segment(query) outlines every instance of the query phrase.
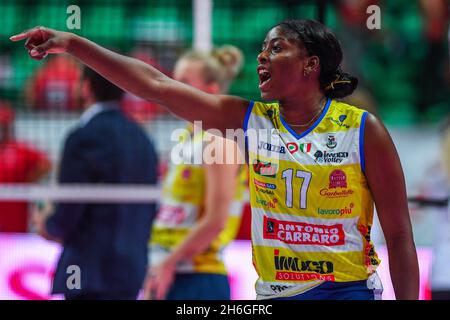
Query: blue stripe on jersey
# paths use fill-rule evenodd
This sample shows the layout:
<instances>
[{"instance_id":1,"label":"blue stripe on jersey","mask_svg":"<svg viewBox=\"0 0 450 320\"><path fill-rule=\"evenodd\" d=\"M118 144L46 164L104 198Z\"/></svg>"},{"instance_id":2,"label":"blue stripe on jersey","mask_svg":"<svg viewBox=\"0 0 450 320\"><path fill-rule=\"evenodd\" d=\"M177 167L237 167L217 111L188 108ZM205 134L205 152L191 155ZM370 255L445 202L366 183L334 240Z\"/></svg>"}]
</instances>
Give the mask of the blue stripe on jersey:
<instances>
[{"instance_id":1,"label":"blue stripe on jersey","mask_svg":"<svg viewBox=\"0 0 450 320\"><path fill-rule=\"evenodd\" d=\"M245 138L245 160L247 164L248 162L248 141L247 132L249 119L253 109L254 103L253 99L252 101L250 101L250 102L246 112L244 120L243 127Z\"/></svg>"},{"instance_id":2,"label":"blue stripe on jersey","mask_svg":"<svg viewBox=\"0 0 450 320\"><path fill-rule=\"evenodd\" d=\"M365 126L366 118L368 113L366 112L364 112L361 119L360 130L360 136L359 134L360 144L359 142L360 147L359 152L360 150L360 163L362 172L364 173L365 169L364 147L364 138Z\"/></svg>"}]
</instances>

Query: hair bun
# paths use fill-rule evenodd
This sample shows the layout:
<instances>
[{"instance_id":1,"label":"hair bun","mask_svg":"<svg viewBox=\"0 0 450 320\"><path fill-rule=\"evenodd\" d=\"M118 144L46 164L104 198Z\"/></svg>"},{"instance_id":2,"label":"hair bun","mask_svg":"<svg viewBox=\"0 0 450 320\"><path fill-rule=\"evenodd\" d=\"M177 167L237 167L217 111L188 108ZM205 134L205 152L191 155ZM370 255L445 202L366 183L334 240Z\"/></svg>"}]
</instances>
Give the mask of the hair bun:
<instances>
[{"instance_id":1,"label":"hair bun","mask_svg":"<svg viewBox=\"0 0 450 320\"><path fill-rule=\"evenodd\" d=\"M355 77L338 69L333 73L323 78L326 78L321 80L321 87L324 91L326 97L333 98L342 98L347 96L353 93L356 88L358 84L358 79Z\"/></svg>"},{"instance_id":2,"label":"hair bun","mask_svg":"<svg viewBox=\"0 0 450 320\"><path fill-rule=\"evenodd\" d=\"M226 71L227 78L230 80L234 79L240 71L243 65L244 61L244 57L241 51L237 47L230 45L224 45L217 48L212 51L212 55L221 65L225 67Z\"/></svg>"}]
</instances>

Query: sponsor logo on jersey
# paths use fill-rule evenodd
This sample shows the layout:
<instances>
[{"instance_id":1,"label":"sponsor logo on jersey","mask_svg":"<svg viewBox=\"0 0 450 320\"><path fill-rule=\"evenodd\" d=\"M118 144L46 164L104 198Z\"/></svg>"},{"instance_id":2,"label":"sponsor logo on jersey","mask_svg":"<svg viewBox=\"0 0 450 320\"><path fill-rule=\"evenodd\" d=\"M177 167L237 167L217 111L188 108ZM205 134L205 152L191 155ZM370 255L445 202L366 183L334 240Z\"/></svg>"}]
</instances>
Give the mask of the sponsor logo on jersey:
<instances>
[{"instance_id":1,"label":"sponsor logo on jersey","mask_svg":"<svg viewBox=\"0 0 450 320\"><path fill-rule=\"evenodd\" d=\"M339 126L339 127L350 128L350 126L344 123L347 117L346 115L340 115L337 120L332 117L327 118L332 122Z\"/></svg>"},{"instance_id":2,"label":"sponsor logo on jersey","mask_svg":"<svg viewBox=\"0 0 450 320\"><path fill-rule=\"evenodd\" d=\"M272 196L276 195L275 194L272 190L264 189L265 188L260 188L257 186L255 186L255 190L258 192Z\"/></svg>"},{"instance_id":3,"label":"sponsor logo on jersey","mask_svg":"<svg viewBox=\"0 0 450 320\"><path fill-rule=\"evenodd\" d=\"M287 148L291 154L292 154L300 150L303 153L309 153L311 150L312 143L303 143L298 145L298 144L294 142L290 142L286 144Z\"/></svg>"},{"instance_id":4,"label":"sponsor logo on jersey","mask_svg":"<svg viewBox=\"0 0 450 320\"><path fill-rule=\"evenodd\" d=\"M332 246L343 245L345 241L345 237L342 224L338 224L329 226L325 225L318 225L299 222L277 220L272 218L264 217L264 228L263 235L264 239L271 239L290 244L307 245L317 245Z\"/></svg>"},{"instance_id":5,"label":"sponsor logo on jersey","mask_svg":"<svg viewBox=\"0 0 450 320\"><path fill-rule=\"evenodd\" d=\"M314 153L315 161L318 163L341 163L344 159L348 158L348 152L333 152L321 151L319 150Z\"/></svg>"},{"instance_id":6,"label":"sponsor logo on jersey","mask_svg":"<svg viewBox=\"0 0 450 320\"><path fill-rule=\"evenodd\" d=\"M299 150L299 146L294 142L288 142L286 145L287 148L291 154L292 154L298 151Z\"/></svg>"},{"instance_id":7,"label":"sponsor logo on jersey","mask_svg":"<svg viewBox=\"0 0 450 320\"><path fill-rule=\"evenodd\" d=\"M304 143L300 144L300 148L299 146L301 152L305 153L309 153L311 150L311 145L313 144L309 143Z\"/></svg>"},{"instance_id":8,"label":"sponsor logo on jersey","mask_svg":"<svg viewBox=\"0 0 450 320\"><path fill-rule=\"evenodd\" d=\"M318 261L308 260L301 260L297 257L293 256L283 256L279 254L279 249L274 249L274 265L276 272L276 280L299 281L307 281L315 279L334 281L334 275L332 274L334 270L334 264L330 261L322 260Z\"/></svg>"},{"instance_id":9,"label":"sponsor logo on jersey","mask_svg":"<svg viewBox=\"0 0 450 320\"><path fill-rule=\"evenodd\" d=\"M255 160L257 161L253 163L253 168L254 172L262 176L274 178L275 177L278 170L278 166L277 164L273 164L270 162L264 162L259 160Z\"/></svg>"},{"instance_id":10,"label":"sponsor logo on jersey","mask_svg":"<svg viewBox=\"0 0 450 320\"><path fill-rule=\"evenodd\" d=\"M263 188L270 189L274 189L272 190L276 189L276 185L275 184L262 182L256 179L253 179L255 185L260 187Z\"/></svg>"},{"instance_id":11,"label":"sponsor logo on jersey","mask_svg":"<svg viewBox=\"0 0 450 320\"><path fill-rule=\"evenodd\" d=\"M287 289L291 288L293 286L283 285L270 285L271 290L275 292L275 293L279 293L282 292Z\"/></svg>"},{"instance_id":12,"label":"sponsor logo on jersey","mask_svg":"<svg viewBox=\"0 0 450 320\"><path fill-rule=\"evenodd\" d=\"M278 201L276 198L274 199L269 200L269 201L265 199L261 199L257 197L256 199L256 203L261 205L267 208L270 208L275 209Z\"/></svg>"},{"instance_id":13,"label":"sponsor logo on jersey","mask_svg":"<svg viewBox=\"0 0 450 320\"><path fill-rule=\"evenodd\" d=\"M358 229L364 237L365 241L366 242L364 247L365 249L364 253L365 255L365 264L368 269L368 271L372 271L376 269L374 268L379 264L379 260L377 258L374 247L371 241L371 226L358 225Z\"/></svg>"},{"instance_id":14,"label":"sponsor logo on jersey","mask_svg":"<svg viewBox=\"0 0 450 320\"><path fill-rule=\"evenodd\" d=\"M354 191L350 189L338 190L332 190L325 188L320 190L320 195L324 197L331 198L342 198L347 197L353 194L354 192Z\"/></svg>"},{"instance_id":15,"label":"sponsor logo on jersey","mask_svg":"<svg viewBox=\"0 0 450 320\"><path fill-rule=\"evenodd\" d=\"M336 188L340 187L343 188L347 188L347 179L346 175L344 171L339 169L336 169L331 172L329 176L329 188Z\"/></svg>"},{"instance_id":16,"label":"sponsor logo on jersey","mask_svg":"<svg viewBox=\"0 0 450 320\"><path fill-rule=\"evenodd\" d=\"M156 219L157 222L162 223L173 224L177 225L181 224L186 220L187 214L184 208L180 206L164 204L162 204L158 212Z\"/></svg>"},{"instance_id":17,"label":"sponsor logo on jersey","mask_svg":"<svg viewBox=\"0 0 450 320\"><path fill-rule=\"evenodd\" d=\"M317 209L317 213L320 215L340 215L338 216L348 215L352 214L352 209L354 208L354 204L353 203L349 203L351 204L347 207L346 205L344 208L334 209L325 209L319 208Z\"/></svg>"},{"instance_id":18,"label":"sponsor logo on jersey","mask_svg":"<svg viewBox=\"0 0 450 320\"><path fill-rule=\"evenodd\" d=\"M327 139L326 146L330 149L334 149L337 145L337 143L336 138L334 134L327 134Z\"/></svg>"},{"instance_id":19,"label":"sponsor logo on jersey","mask_svg":"<svg viewBox=\"0 0 450 320\"><path fill-rule=\"evenodd\" d=\"M320 190L320 195L324 197L331 198L341 198L346 197L351 195L355 192L351 189L347 189L347 179L346 175L344 171L339 169L336 169L331 172L329 176L329 183L328 188L324 188Z\"/></svg>"},{"instance_id":20,"label":"sponsor logo on jersey","mask_svg":"<svg viewBox=\"0 0 450 320\"><path fill-rule=\"evenodd\" d=\"M285 148L286 147L277 145L262 141L260 141L258 145L258 149L261 150L261 149L282 154L285 154L286 152Z\"/></svg>"}]
</instances>

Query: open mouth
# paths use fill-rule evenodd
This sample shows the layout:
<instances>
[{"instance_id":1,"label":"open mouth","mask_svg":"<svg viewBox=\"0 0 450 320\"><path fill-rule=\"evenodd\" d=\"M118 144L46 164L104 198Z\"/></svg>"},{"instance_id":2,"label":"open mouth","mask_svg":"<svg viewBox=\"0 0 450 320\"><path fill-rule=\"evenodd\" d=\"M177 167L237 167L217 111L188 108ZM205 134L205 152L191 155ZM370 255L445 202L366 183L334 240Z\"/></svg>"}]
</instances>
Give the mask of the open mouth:
<instances>
[{"instance_id":1,"label":"open mouth","mask_svg":"<svg viewBox=\"0 0 450 320\"><path fill-rule=\"evenodd\" d=\"M259 81L259 88L263 91L267 89L271 79L271 75L269 71L266 70L261 68L262 69L258 69Z\"/></svg>"}]
</instances>

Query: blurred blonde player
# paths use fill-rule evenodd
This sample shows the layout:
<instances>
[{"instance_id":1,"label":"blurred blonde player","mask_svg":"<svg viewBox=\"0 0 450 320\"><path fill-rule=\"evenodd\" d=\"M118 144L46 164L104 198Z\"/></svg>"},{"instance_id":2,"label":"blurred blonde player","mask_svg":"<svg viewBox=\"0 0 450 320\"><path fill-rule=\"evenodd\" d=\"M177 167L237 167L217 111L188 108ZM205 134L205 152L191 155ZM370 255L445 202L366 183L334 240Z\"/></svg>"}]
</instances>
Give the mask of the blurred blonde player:
<instances>
[{"instance_id":1,"label":"blurred blonde player","mask_svg":"<svg viewBox=\"0 0 450 320\"><path fill-rule=\"evenodd\" d=\"M149 253L150 267L145 286L145 298L180 300L230 299L230 287L222 255L224 247L235 237L239 228L243 206L243 196L247 181L247 168L233 160L233 164L192 164L193 160L188 154L186 164L172 165L164 182L162 203L154 225ZM233 46L223 46L207 54L194 51L190 51L181 57L175 67L174 78L208 93L215 94L225 93L242 66L243 57L241 52ZM188 132L182 139L183 148L202 151L208 143L203 143L206 133L189 125ZM214 137L213 143L224 146L223 150L239 155L237 145L229 140ZM215 154L218 160L223 155Z\"/></svg>"}]
</instances>

